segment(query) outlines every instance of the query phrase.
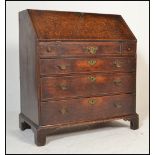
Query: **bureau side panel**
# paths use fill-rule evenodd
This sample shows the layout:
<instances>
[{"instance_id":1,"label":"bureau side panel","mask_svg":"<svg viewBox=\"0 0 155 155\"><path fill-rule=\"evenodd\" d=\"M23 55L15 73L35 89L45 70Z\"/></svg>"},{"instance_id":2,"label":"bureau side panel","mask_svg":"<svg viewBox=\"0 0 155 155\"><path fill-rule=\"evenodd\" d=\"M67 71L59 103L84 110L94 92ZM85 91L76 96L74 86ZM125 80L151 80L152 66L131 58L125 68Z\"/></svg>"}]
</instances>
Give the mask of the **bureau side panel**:
<instances>
[{"instance_id":1,"label":"bureau side panel","mask_svg":"<svg viewBox=\"0 0 155 155\"><path fill-rule=\"evenodd\" d=\"M36 36L34 31L32 25L29 15L27 11L23 11L19 13L19 46L20 66L20 93L21 109L21 113L23 114L36 124L38 124L38 110L37 83L37 79L36 60L37 59L36 52Z\"/></svg>"}]
</instances>

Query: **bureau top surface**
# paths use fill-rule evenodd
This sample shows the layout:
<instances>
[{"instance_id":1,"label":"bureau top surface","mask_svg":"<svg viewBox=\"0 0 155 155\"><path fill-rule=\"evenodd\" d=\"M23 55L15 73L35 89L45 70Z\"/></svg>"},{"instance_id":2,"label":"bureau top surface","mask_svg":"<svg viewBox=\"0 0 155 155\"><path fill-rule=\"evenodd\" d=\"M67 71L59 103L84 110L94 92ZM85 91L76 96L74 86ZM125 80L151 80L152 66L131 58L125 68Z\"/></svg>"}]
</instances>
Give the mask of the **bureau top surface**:
<instances>
[{"instance_id":1,"label":"bureau top surface","mask_svg":"<svg viewBox=\"0 0 155 155\"><path fill-rule=\"evenodd\" d=\"M122 40L136 40L135 36L133 34L123 19L122 16L118 15L104 14L86 13L74 12L52 11L46 10L33 10L27 9L29 10L25 10L28 14L29 17L32 22L32 26L33 26L39 40L92 40L105 40L109 41ZM25 11L20 12L21 13Z\"/></svg>"}]
</instances>

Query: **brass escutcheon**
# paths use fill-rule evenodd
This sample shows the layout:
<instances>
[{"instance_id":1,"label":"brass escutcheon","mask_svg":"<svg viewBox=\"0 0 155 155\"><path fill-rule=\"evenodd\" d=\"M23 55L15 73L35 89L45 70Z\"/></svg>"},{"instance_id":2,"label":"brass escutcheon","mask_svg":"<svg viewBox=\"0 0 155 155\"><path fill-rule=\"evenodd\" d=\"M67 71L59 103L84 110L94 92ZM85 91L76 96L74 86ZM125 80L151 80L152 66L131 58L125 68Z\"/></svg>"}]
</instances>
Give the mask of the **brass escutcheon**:
<instances>
[{"instance_id":1,"label":"brass escutcheon","mask_svg":"<svg viewBox=\"0 0 155 155\"><path fill-rule=\"evenodd\" d=\"M90 76L88 78L91 82L95 82L96 81L96 77Z\"/></svg>"},{"instance_id":2,"label":"brass escutcheon","mask_svg":"<svg viewBox=\"0 0 155 155\"><path fill-rule=\"evenodd\" d=\"M68 88L66 84L60 84L60 88L63 90L67 90Z\"/></svg>"},{"instance_id":3,"label":"brass escutcheon","mask_svg":"<svg viewBox=\"0 0 155 155\"><path fill-rule=\"evenodd\" d=\"M64 64L60 65L57 66L62 70L64 70L68 67Z\"/></svg>"},{"instance_id":4,"label":"brass escutcheon","mask_svg":"<svg viewBox=\"0 0 155 155\"><path fill-rule=\"evenodd\" d=\"M117 60L113 62L113 65L118 68L122 67L121 66L121 62Z\"/></svg>"},{"instance_id":5,"label":"brass escutcheon","mask_svg":"<svg viewBox=\"0 0 155 155\"><path fill-rule=\"evenodd\" d=\"M98 47L86 47L85 51L90 53L91 54L96 54L96 53L98 49Z\"/></svg>"},{"instance_id":6,"label":"brass escutcheon","mask_svg":"<svg viewBox=\"0 0 155 155\"><path fill-rule=\"evenodd\" d=\"M120 86L122 82L121 79L116 79L113 81L115 85Z\"/></svg>"},{"instance_id":7,"label":"brass escutcheon","mask_svg":"<svg viewBox=\"0 0 155 155\"><path fill-rule=\"evenodd\" d=\"M50 46L47 47L47 52L52 52L52 47Z\"/></svg>"},{"instance_id":8,"label":"brass escutcheon","mask_svg":"<svg viewBox=\"0 0 155 155\"><path fill-rule=\"evenodd\" d=\"M88 102L89 104L94 105L96 103L96 99L89 99Z\"/></svg>"},{"instance_id":9,"label":"brass escutcheon","mask_svg":"<svg viewBox=\"0 0 155 155\"><path fill-rule=\"evenodd\" d=\"M129 51L132 49L129 47L126 49Z\"/></svg>"},{"instance_id":10,"label":"brass escutcheon","mask_svg":"<svg viewBox=\"0 0 155 155\"><path fill-rule=\"evenodd\" d=\"M122 104L120 103L114 103L114 106L117 108L121 108L122 106Z\"/></svg>"},{"instance_id":11,"label":"brass escutcheon","mask_svg":"<svg viewBox=\"0 0 155 155\"><path fill-rule=\"evenodd\" d=\"M90 60L89 59L88 64L92 66L96 64L96 60Z\"/></svg>"},{"instance_id":12,"label":"brass escutcheon","mask_svg":"<svg viewBox=\"0 0 155 155\"><path fill-rule=\"evenodd\" d=\"M61 115L62 113L63 115L68 113L68 111L64 106L60 111Z\"/></svg>"}]
</instances>

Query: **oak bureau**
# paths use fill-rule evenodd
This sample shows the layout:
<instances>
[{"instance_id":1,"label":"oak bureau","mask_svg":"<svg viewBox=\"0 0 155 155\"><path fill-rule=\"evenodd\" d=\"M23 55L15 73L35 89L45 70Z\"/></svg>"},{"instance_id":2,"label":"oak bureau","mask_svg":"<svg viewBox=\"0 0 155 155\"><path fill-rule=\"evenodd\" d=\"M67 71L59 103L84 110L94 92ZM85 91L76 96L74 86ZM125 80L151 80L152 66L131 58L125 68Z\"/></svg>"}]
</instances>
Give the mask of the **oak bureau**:
<instances>
[{"instance_id":1,"label":"oak bureau","mask_svg":"<svg viewBox=\"0 0 155 155\"><path fill-rule=\"evenodd\" d=\"M34 131L35 143L39 146L45 145L47 135L93 128L100 127L107 121L122 119L130 121L130 129L138 129L139 120L136 111L136 46L137 40L123 19L120 15L87 13L39 10L31 10L30 9L19 12L19 44L20 66L20 83L21 105L21 112L19 116L19 124L21 131L30 128Z\"/></svg>"}]
</instances>

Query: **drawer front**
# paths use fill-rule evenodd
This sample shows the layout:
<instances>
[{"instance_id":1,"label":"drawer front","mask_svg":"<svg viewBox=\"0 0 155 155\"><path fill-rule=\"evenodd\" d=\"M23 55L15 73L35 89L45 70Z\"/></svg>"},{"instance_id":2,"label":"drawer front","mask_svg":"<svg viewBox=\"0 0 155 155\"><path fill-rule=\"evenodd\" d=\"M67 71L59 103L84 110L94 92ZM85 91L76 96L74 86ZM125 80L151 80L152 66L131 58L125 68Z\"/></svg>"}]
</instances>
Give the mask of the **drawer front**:
<instances>
[{"instance_id":1,"label":"drawer front","mask_svg":"<svg viewBox=\"0 0 155 155\"><path fill-rule=\"evenodd\" d=\"M52 125L70 123L75 123L87 121L92 121L106 119L115 117L120 116L131 114L135 112L135 95L133 94L125 94L121 95L108 96L100 97L95 97L89 98L75 99L56 101L42 102L41 105L41 124L44 125L50 124Z\"/></svg>"},{"instance_id":2,"label":"drawer front","mask_svg":"<svg viewBox=\"0 0 155 155\"><path fill-rule=\"evenodd\" d=\"M93 72L109 72L116 71L127 72L131 72L135 71L136 67L136 59L135 57L127 58L119 58L113 57L111 58L70 58L52 59L41 59L40 62L40 71L41 75L63 74L78 73L83 73L88 72L86 73Z\"/></svg>"},{"instance_id":3,"label":"drawer front","mask_svg":"<svg viewBox=\"0 0 155 155\"><path fill-rule=\"evenodd\" d=\"M88 97L94 95L103 95L111 93L127 93L135 91L135 85L136 81L135 78L135 74L129 73L131 74L103 74L100 73L96 74L91 74L75 76L52 77L45 78L41 78L41 98L42 100L51 99L62 99L66 98L83 97L81 96Z\"/></svg>"},{"instance_id":4,"label":"drawer front","mask_svg":"<svg viewBox=\"0 0 155 155\"><path fill-rule=\"evenodd\" d=\"M107 55L120 55L121 53L121 43L119 42L49 42L40 42L38 48L39 53L41 58L58 57L62 57L87 56Z\"/></svg>"}]
</instances>

